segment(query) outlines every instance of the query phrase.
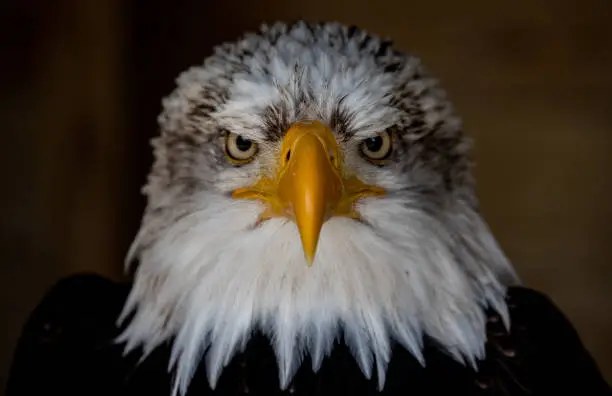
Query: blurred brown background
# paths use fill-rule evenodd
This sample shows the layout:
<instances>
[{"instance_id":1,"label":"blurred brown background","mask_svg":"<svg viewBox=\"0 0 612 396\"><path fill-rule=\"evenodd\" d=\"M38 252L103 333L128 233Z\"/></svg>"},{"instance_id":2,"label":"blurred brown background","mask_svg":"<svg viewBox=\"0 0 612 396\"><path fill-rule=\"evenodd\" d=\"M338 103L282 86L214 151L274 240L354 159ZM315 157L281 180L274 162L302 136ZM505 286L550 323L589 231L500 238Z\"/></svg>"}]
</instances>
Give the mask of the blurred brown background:
<instances>
[{"instance_id":1,"label":"blurred brown background","mask_svg":"<svg viewBox=\"0 0 612 396\"><path fill-rule=\"evenodd\" d=\"M612 23L611 0L502 1L318 0L291 2L280 0L241 1L67 0L48 1L4 0L0 4L0 120L2 124L0 266L0 311L5 323L0 334L0 387L4 387L10 356L23 321L45 291L58 278L77 271L89 270L120 278L123 256L137 228L145 201L139 192L151 160L148 139L155 133L161 98L173 88L175 76L189 65L200 63L214 44L233 39L264 21L304 19L333 20L356 24L381 35L393 37L400 48L417 53L446 86L477 145L479 190L487 220L527 284L548 293L573 321L607 377L612 382L612 178Z\"/></svg>"}]
</instances>

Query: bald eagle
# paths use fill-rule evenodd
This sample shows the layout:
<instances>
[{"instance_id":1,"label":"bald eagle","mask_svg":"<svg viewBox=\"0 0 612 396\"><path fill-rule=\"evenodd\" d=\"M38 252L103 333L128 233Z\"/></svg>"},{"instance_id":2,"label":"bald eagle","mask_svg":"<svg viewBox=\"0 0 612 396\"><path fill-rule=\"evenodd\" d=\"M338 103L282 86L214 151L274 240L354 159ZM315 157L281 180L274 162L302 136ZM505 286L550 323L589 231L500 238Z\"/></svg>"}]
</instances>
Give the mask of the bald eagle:
<instances>
[{"instance_id":1,"label":"bald eagle","mask_svg":"<svg viewBox=\"0 0 612 396\"><path fill-rule=\"evenodd\" d=\"M8 395L57 394L102 395L133 394L173 396L193 395L360 394L426 395L435 394L610 394L610 389L570 324L547 297L523 286L479 212L471 170L471 144L444 93L416 57L394 49L391 43L357 28L334 23L278 23L221 46L203 64L180 74L175 91L163 101L159 136L154 139L155 160L144 192L149 199L142 223L126 261L137 264L131 284L117 284L94 275L73 276L56 285L29 318L16 351Z\"/></svg>"}]
</instances>

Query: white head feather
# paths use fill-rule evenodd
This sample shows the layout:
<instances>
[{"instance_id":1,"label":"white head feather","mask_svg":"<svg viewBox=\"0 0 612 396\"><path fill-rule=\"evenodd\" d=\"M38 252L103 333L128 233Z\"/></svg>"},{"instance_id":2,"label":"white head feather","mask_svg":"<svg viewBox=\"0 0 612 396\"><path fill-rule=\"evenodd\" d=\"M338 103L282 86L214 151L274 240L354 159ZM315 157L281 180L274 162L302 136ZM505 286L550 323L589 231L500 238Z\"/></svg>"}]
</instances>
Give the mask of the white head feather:
<instances>
[{"instance_id":1,"label":"white head feather","mask_svg":"<svg viewBox=\"0 0 612 396\"><path fill-rule=\"evenodd\" d=\"M363 373L370 378L374 367L382 389L393 343L399 343L422 362L423 336L431 337L455 358L471 364L483 357L486 338L484 308L493 307L509 322L504 298L507 285L518 281L513 270L479 214L470 173L469 144L442 91L424 71L416 57L394 51L389 44L360 30L335 24L311 25L300 23L292 25L277 24L222 47L200 67L190 69L179 78L177 90L164 102L164 113L160 116L161 136L155 140L156 160L146 189L149 205L128 260L139 259L134 285L120 320L130 320L119 340L126 342L126 351L142 345L145 356L164 341L174 342L170 365L176 375L175 392L184 393L197 366L204 357L209 383L214 387L224 367L257 330L270 337L277 357L281 387L286 388L307 353L315 371L340 337L349 346ZM334 217L324 224L313 266L307 267L297 228L293 221L277 218L255 225L265 207L261 202L231 199L229 191L252 184L271 167L285 127L304 118L318 118L334 128L348 165L363 181L387 189L386 197L362 199L357 206L362 221ZM359 157L355 148L360 140L384 129L394 129L401 141L390 166L376 168ZM235 168L225 161L219 135L226 129L259 142L260 156L248 166Z\"/></svg>"}]
</instances>

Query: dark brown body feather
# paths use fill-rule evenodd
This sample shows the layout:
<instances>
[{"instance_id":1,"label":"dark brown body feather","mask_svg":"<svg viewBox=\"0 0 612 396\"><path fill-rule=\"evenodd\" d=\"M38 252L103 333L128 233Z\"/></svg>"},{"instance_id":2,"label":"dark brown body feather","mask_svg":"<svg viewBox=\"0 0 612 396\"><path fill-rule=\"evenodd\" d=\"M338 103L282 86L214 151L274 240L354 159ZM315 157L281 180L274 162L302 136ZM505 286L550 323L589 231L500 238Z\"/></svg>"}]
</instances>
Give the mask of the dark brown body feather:
<instances>
[{"instance_id":1,"label":"dark brown body feather","mask_svg":"<svg viewBox=\"0 0 612 396\"><path fill-rule=\"evenodd\" d=\"M52 289L32 314L25 326L16 351L6 396L17 396L45 394L96 396L127 395L170 396L171 375L167 373L170 345L160 348L139 364L139 353L123 357L121 346L112 342L119 332L115 324L129 290L129 285L120 285L94 275L80 275L64 279ZM477 372L454 361L430 343L426 343L426 368L421 367L408 352L397 346L388 369L386 384L382 394L415 396L439 394L480 395L612 395L611 390L570 323L548 298L537 292L524 288L512 288L507 292L512 324L511 332L507 333L498 316L489 313L487 356ZM255 334L244 352L235 357L222 374L215 392L209 389L203 367L197 372L188 392L188 396L223 395L332 395L377 394L376 379L366 380L348 350L341 344L336 345L318 373L312 373L308 359L302 365L289 389L283 392L278 389L276 362L272 349L265 338Z\"/></svg>"}]
</instances>

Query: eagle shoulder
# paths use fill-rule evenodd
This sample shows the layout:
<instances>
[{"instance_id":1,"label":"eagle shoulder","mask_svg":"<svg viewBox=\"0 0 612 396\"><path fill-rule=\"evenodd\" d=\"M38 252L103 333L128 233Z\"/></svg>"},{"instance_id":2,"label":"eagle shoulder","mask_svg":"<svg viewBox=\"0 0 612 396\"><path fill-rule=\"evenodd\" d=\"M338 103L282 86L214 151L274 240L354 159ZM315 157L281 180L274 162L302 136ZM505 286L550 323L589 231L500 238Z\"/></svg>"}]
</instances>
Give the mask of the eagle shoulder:
<instances>
[{"instance_id":1,"label":"eagle shoulder","mask_svg":"<svg viewBox=\"0 0 612 396\"><path fill-rule=\"evenodd\" d=\"M113 341L117 333L116 320L125 300L129 288L98 275L88 273L69 276L59 281L46 293L39 304L32 312L24 325L13 356L13 360L6 391L7 396L35 395L40 393L77 394L101 395L115 389L116 384L125 365Z\"/></svg>"},{"instance_id":2,"label":"eagle shoulder","mask_svg":"<svg viewBox=\"0 0 612 396\"><path fill-rule=\"evenodd\" d=\"M169 344L161 347L141 362L137 353L124 356L121 346L114 341L119 334L117 320L129 291L129 284L119 284L97 275L82 274L65 278L52 287L32 313L23 328L15 353L6 394L14 396L56 393L95 396L125 394L170 395L171 377L168 373ZM537 291L520 287L508 289L507 300L511 322L510 331L506 330L500 317L492 311L488 312L486 359L478 364L478 372L457 364L426 341L426 368L420 367L408 353L396 350L389 367L389 382L383 394L426 394L433 389L462 389L469 394L496 395L551 395L560 393L599 395L612 395L612 391L571 323L549 297ZM189 393L204 396L208 394L241 394L267 389L271 395L279 392L273 353L268 343L259 336L229 364L216 393L207 387L203 372L197 375ZM331 389L358 388L373 394L378 393L361 374L345 347L338 345L317 374L310 372L306 366L301 368L292 387L285 392L312 395L323 394Z\"/></svg>"},{"instance_id":3,"label":"eagle shoulder","mask_svg":"<svg viewBox=\"0 0 612 396\"><path fill-rule=\"evenodd\" d=\"M482 388L510 395L527 394L532 395L567 394L612 395L612 391L606 382L593 358L582 342L575 328L564 314L547 295L531 289L522 287L513 287L508 290L507 301L511 322L510 331L506 331L500 317L489 312L487 330L487 358L479 366L477 381Z\"/></svg>"}]
</instances>

